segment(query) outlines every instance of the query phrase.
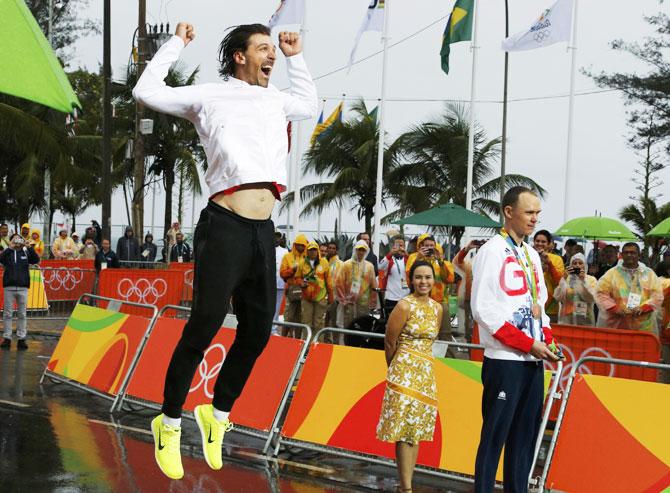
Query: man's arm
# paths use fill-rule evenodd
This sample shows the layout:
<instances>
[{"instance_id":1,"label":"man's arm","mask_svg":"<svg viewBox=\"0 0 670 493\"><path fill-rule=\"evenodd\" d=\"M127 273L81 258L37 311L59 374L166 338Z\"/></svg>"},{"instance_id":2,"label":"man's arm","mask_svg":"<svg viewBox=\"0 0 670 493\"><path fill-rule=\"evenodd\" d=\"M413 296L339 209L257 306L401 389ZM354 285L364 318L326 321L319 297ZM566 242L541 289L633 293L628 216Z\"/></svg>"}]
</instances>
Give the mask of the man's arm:
<instances>
[{"instance_id":1,"label":"man's arm","mask_svg":"<svg viewBox=\"0 0 670 493\"><path fill-rule=\"evenodd\" d=\"M300 35L296 33L280 32L279 37L279 46L286 58L288 76L290 83L290 94L282 93L284 97L284 110L288 120L301 120L316 117L318 109L317 91L302 54L302 40Z\"/></svg>"},{"instance_id":2,"label":"man's arm","mask_svg":"<svg viewBox=\"0 0 670 493\"><path fill-rule=\"evenodd\" d=\"M178 23L175 35L162 46L147 65L132 92L134 98L140 103L156 111L192 120L201 108L202 103L200 87L196 85L177 87L168 87L164 81L172 64L177 61L182 50L195 36L192 25L184 23Z\"/></svg>"}]
</instances>

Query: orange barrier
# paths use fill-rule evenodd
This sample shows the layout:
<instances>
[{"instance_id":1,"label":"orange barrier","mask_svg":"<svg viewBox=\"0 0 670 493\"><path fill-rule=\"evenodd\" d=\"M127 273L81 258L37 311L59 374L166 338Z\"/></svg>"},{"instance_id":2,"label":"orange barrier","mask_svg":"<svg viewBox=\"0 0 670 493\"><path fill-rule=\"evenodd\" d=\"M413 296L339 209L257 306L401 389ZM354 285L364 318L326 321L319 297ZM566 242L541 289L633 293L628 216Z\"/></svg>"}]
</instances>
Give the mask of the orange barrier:
<instances>
[{"instance_id":1,"label":"orange barrier","mask_svg":"<svg viewBox=\"0 0 670 493\"><path fill-rule=\"evenodd\" d=\"M660 343L658 338L653 334L647 332L579 326L554 324L552 328L552 332L565 356L564 367L565 380L573 364L581 358L588 356L611 358L639 361L658 362L660 358ZM580 373L586 373L657 382L658 371L653 369L629 366L618 366L601 363L591 363L580 366ZM481 350L472 351L472 359L480 362L483 358ZM473 343L479 343L479 331L477 325L473 333ZM554 369L552 365L546 364L548 368ZM560 388L564 388L564 381Z\"/></svg>"},{"instance_id":2,"label":"orange barrier","mask_svg":"<svg viewBox=\"0 0 670 493\"><path fill-rule=\"evenodd\" d=\"M272 425L305 343L301 340L272 335L267 346L257 361L240 397L235 403L231 412L231 420L239 425L267 432L271 431ZM163 401L163 381L173 350L180 338L186 320L159 317L152 330L131 378L125 395L130 398L159 403ZM213 396L213 388L224 360L234 340L236 330L223 327L214 338L196 372L184 406L185 410L192 410L198 404L210 403Z\"/></svg>"},{"instance_id":3,"label":"orange barrier","mask_svg":"<svg viewBox=\"0 0 670 493\"><path fill-rule=\"evenodd\" d=\"M193 289L194 271L192 267L190 270L177 271L183 273L183 279L182 296L181 300L189 305L192 301L193 297Z\"/></svg>"},{"instance_id":4,"label":"orange barrier","mask_svg":"<svg viewBox=\"0 0 670 493\"><path fill-rule=\"evenodd\" d=\"M178 305L181 300L182 288L184 280L183 272L170 270L130 269L105 269L99 273L98 292L101 296L139 303L153 305L159 308L169 305Z\"/></svg>"},{"instance_id":5,"label":"orange barrier","mask_svg":"<svg viewBox=\"0 0 670 493\"><path fill-rule=\"evenodd\" d=\"M93 268L85 269L78 267L63 266L63 267L43 267L41 269L46 294L48 301L77 301L83 294L93 292L96 278L96 273Z\"/></svg>"},{"instance_id":6,"label":"orange barrier","mask_svg":"<svg viewBox=\"0 0 670 493\"><path fill-rule=\"evenodd\" d=\"M380 415L382 401L386 385L387 366L384 360L384 351L350 347L317 342L312 344L281 431L282 442L307 447L315 445L345 454L353 452L388 458L395 458L394 444L380 441L376 438L376 428ZM460 474L474 475L474 464L481 431L481 365L477 362L446 358L436 358L434 365L438 399L436 423L432 441L421 442L417 464ZM545 372L545 390L549 387L551 373ZM502 468L498 469L497 479L502 479Z\"/></svg>"},{"instance_id":7,"label":"orange barrier","mask_svg":"<svg viewBox=\"0 0 670 493\"><path fill-rule=\"evenodd\" d=\"M168 269L171 270L186 271L195 269L194 268L194 263L192 262L181 262L183 263L175 262L170 262L168 265Z\"/></svg>"},{"instance_id":8,"label":"orange barrier","mask_svg":"<svg viewBox=\"0 0 670 493\"><path fill-rule=\"evenodd\" d=\"M43 268L47 267L50 268L66 268L70 269L74 268L87 269L94 269L94 260L92 259L63 260L50 259L45 259L40 261L39 265Z\"/></svg>"},{"instance_id":9,"label":"orange barrier","mask_svg":"<svg viewBox=\"0 0 670 493\"><path fill-rule=\"evenodd\" d=\"M578 493L604 492L613 493L625 493L636 492L657 493L670 491L670 441L668 437L667 411L670 404L670 385L589 375L576 375L568 398L566 410L558 436L556 448L546 481L546 489Z\"/></svg>"},{"instance_id":10,"label":"orange barrier","mask_svg":"<svg viewBox=\"0 0 670 493\"><path fill-rule=\"evenodd\" d=\"M68 321L47 366L46 374L65 377L68 381L81 383L89 390L94 389L106 395L115 395L120 389L121 384L129 369L145 334L149 327L151 319L81 304L77 304Z\"/></svg>"}]
</instances>

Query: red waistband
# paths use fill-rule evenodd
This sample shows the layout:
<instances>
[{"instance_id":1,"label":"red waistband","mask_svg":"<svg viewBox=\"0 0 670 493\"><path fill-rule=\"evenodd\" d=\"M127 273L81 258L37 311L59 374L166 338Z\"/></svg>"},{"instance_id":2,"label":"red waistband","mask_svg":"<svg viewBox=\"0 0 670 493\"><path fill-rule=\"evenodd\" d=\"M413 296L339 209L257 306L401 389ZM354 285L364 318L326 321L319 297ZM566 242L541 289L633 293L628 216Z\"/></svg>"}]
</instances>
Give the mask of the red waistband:
<instances>
[{"instance_id":1,"label":"red waistband","mask_svg":"<svg viewBox=\"0 0 670 493\"><path fill-rule=\"evenodd\" d=\"M281 200L280 193L286 189L282 186L276 182L272 182L272 188L271 190L276 200ZM210 200L220 194L227 195L231 195L242 188L243 185L237 185L217 193L213 194L210 198Z\"/></svg>"}]
</instances>

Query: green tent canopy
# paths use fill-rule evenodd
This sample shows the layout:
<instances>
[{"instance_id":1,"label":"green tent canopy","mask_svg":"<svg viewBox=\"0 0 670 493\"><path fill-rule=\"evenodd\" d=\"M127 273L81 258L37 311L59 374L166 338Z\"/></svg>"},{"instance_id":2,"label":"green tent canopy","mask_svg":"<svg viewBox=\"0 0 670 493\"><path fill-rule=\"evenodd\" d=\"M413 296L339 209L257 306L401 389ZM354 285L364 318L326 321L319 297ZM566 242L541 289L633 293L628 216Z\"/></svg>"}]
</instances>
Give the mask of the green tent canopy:
<instances>
[{"instance_id":1,"label":"green tent canopy","mask_svg":"<svg viewBox=\"0 0 670 493\"><path fill-rule=\"evenodd\" d=\"M471 211L457 204L446 204L421 212L393 223L403 225L407 224L437 226L462 227L497 228L501 227L500 223L480 214Z\"/></svg>"},{"instance_id":2,"label":"green tent canopy","mask_svg":"<svg viewBox=\"0 0 670 493\"><path fill-rule=\"evenodd\" d=\"M0 0L0 92L33 101L66 113L72 112L75 107L82 107L49 43L23 0Z\"/></svg>"},{"instance_id":3,"label":"green tent canopy","mask_svg":"<svg viewBox=\"0 0 670 493\"><path fill-rule=\"evenodd\" d=\"M617 220L612 218L593 216L595 217L583 217L570 220L557 230L553 235L564 237L582 238L598 240L628 241L637 241L640 239L623 224Z\"/></svg>"},{"instance_id":4,"label":"green tent canopy","mask_svg":"<svg viewBox=\"0 0 670 493\"><path fill-rule=\"evenodd\" d=\"M646 236L649 237L670 237L670 218L667 218L661 222L649 231Z\"/></svg>"}]
</instances>

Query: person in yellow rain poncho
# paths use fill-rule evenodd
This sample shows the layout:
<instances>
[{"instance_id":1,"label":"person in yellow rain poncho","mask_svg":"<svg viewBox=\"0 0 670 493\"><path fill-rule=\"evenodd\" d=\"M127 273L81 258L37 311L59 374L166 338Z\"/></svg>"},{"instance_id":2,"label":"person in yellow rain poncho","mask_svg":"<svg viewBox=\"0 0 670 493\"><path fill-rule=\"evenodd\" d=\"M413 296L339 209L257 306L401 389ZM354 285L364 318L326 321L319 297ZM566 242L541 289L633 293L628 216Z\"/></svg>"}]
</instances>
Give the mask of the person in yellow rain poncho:
<instances>
[{"instance_id":1,"label":"person in yellow rain poncho","mask_svg":"<svg viewBox=\"0 0 670 493\"><path fill-rule=\"evenodd\" d=\"M455 271L452 263L444 259L441 246L437 244L433 236L427 233L419 236L417 242L417 251L409 256L406 265L406 273L408 285L410 284L409 273L414 262L420 259L429 262L433 267L435 274L435 282L431 292L431 298L442 305L444 315L442 319L438 340L451 340L451 323L449 315L449 298L448 285L454 283L455 279Z\"/></svg>"},{"instance_id":2,"label":"person in yellow rain poncho","mask_svg":"<svg viewBox=\"0 0 670 493\"><path fill-rule=\"evenodd\" d=\"M639 262L640 248L636 243L626 243L622 249L623 261L616 266L607 271L597 284L596 299L599 308L598 327L614 328L645 331L654 333L658 335L657 313L660 309L663 301L663 294L660 282L654 271Z\"/></svg>"},{"instance_id":3,"label":"person in yellow rain poncho","mask_svg":"<svg viewBox=\"0 0 670 493\"><path fill-rule=\"evenodd\" d=\"M38 229L33 229L32 232L30 242L29 240L28 245L33 247L34 250L38 257L42 258L44 251L44 244L41 238L40 233Z\"/></svg>"},{"instance_id":4,"label":"person in yellow rain poncho","mask_svg":"<svg viewBox=\"0 0 670 493\"><path fill-rule=\"evenodd\" d=\"M592 276L586 273L588 268L586 258L583 253L576 253L571 256L569 266L565 271L564 275L553 294L554 298L560 303L558 319L559 324L566 324L586 326L595 326L594 308L597 280Z\"/></svg>"},{"instance_id":5,"label":"person in yellow rain poncho","mask_svg":"<svg viewBox=\"0 0 670 493\"><path fill-rule=\"evenodd\" d=\"M558 286L565 272L565 268L562 257L551 252L551 247L553 240L551 233L546 230L540 230L535 233L533 240L533 246L540 256L542 264L542 268L548 293L548 298L545 307L545 312L550 318L551 322L556 322L558 317L559 307L559 303L554 297L554 291Z\"/></svg>"},{"instance_id":6,"label":"person in yellow rain poncho","mask_svg":"<svg viewBox=\"0 0 670 493\"><path fill-rule=\"evenodd\" d=\"M377 305L378 298L373 290L377 285L373 264L366 260L369 250L369 246L365 240L359 240L354 246L352 258L344 262L338 272L335 283L336 289L336 296L339 304L337 318L339 327L348 328L355 319L369 314Z\"/></svg>"},{"instance_id":7,"label":"person in yellow rain poncho","mask_svg":"<svg viewBox=\"0 0 670 493\"><path fill-rule=\"evenodd\" d=\"M302 280L298 275L298 269L302 261L306 254L306 248L308 244L307 237L302 234L298 234L293 242L292 247L290 252L284 255L280 268L280 275L286 284L285 287L286 301L284 315L284 321L294 323L301 323ZM282 330L284 335L293 334L293 330Z\"/></svg>"},{"instance_id":8,"label":"person in yellow rain poncho","mask_svg":"<svg viewBox=\"0 0 670 493\"><path fill-rule=\"evenodd\" d=\"M333 300L333 285L328 260L321 258L319 245L313 241L307 245L307 254L303 259L295 276L302 279L302 286L301 315L302 323L309 326L314 334L324 327L326 309Z\"/></svg>"},{"instance_id":9,"label":"person in yellow rain poncho","mask_svg":"<svg viewBox=\"0 0 670 493\"><path fill-rule=\"evenodd\" d=\"M29 223L24 223L21 227L20 234L23 238L26 245L29 243L30 239L31 227Z\"/></svg>"}]
</instances>

